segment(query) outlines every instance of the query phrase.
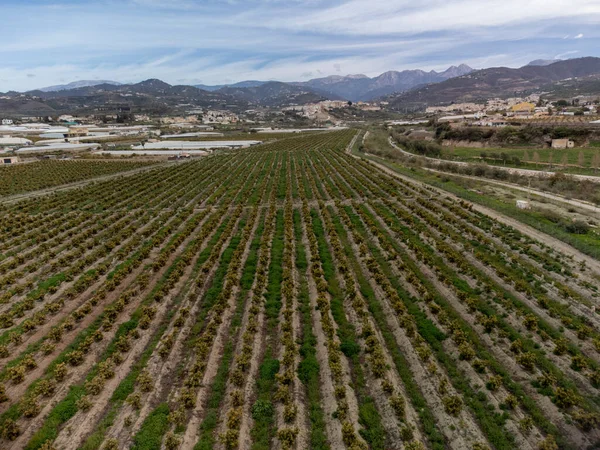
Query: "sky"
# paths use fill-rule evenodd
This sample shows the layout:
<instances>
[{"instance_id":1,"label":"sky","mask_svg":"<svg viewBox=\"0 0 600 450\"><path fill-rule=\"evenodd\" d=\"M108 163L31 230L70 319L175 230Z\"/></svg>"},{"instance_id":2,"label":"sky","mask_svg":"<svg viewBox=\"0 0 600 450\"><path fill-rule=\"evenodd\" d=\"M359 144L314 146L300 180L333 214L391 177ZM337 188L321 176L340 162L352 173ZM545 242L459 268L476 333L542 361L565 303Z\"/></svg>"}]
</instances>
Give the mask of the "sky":
<instances>
[{"instance_id":1,"label":"sky","mask_svg":"<svg viewBox=\"0 0 600 450\"><path fill-rule=\"evenodd\" d=\"M129 83L156 77L171 84L225 84L245 80L300 81L332 75L362 74L376 76L386 71L407 69L444 70L449 66L465 63L474 68L501 66L519 67L535 59L571 58L600 55L600 0L228 0L0 0L0 92L22 91L80 80L110 80Z\"/></svg>"}]
</instances>

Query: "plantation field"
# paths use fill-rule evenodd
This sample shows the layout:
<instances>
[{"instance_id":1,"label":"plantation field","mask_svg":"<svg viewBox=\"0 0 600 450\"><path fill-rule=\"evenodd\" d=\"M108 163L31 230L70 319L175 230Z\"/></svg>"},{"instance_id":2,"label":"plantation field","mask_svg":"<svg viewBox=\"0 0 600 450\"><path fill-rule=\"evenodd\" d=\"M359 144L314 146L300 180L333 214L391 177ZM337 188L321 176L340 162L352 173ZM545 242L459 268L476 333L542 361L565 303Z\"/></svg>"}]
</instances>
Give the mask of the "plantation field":
<instances>
[{"instance_id":1,"label":"plantation field","mask_svg":"<svg viewBox=\"0 0 600 450\"><path fill-rule=\"evenodd\" d=\"M347 152L360 136L354 129L279 140L273 143L138 173L0 206L0 449L158 449L523 449L586 448L600 443L600 318L597 313L600 272L474 210L470 204L415 181L402 181Z\"/></svg>"},{"instance_id":2,"label":"plantation field","mask_svg":"<svg viewBox=\"0 0 600 450\"><path fill-rule=\"evenodd\" d=\"M600 154L600 150L596 147L587 147L568 149L534 148L490 148L444 147L442 151L442 157L446 159L466 161L482 161L482 155L485 155L485 160L489 162L494 162L498 164L504 164L504 158L508 166L516 166L511 160L514 156L520 160L520 166L531 168L536 168L546 170L551 166L555 169L594 169L594 155ZM536 153L539 157L536 163ZM508 155L507 159L502 154ZM600 158L597 163L600 164Z\"/></svg>"},{"instance_id":3,"label":"plantation field","mask_svg":"<svg viewBox=\"0 0 600 450\"><path fill-rule=\"evenodd\" d=\"M16 194L48 188L120 172L128 171L147 166L154 163L145 161L56 161L50 160L24 164L8 165L0 167L0 196Z\"/></svg>"}]
</instances>

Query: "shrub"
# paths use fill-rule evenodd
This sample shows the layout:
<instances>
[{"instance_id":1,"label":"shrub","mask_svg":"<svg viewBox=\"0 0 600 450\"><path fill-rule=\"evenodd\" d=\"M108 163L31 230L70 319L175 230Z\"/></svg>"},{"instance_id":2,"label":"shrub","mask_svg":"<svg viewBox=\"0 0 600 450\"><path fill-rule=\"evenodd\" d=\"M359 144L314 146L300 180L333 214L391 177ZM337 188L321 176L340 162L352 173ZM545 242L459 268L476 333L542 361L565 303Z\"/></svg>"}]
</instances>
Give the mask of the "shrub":
<instances>
[{"instance_id":1,"label":"shrub","mask_svg":"<svg viewBox=\"0 0 600 450\"><path fill-rule=\"evenodd\" d=\"M475 352L474 350L469 343L465 342L459 346L459 356L461 360L465 360L468 361L472 360L475 356Z\"/></svg>"},{"instance_id":2,"label":"shrub","mask_svg":"<svg viewBox=\"0 0 600 450\"><path fill-rule=\"evenodd\" d=\"M600 415L596 413L589 413L582 410L578 410L572 415L578 427L587 432L593 429L597 429L600 425Z\"/></svg>"},{"instance_id":3,"label":"shrub","mask_svg":"<svg viewBox=\"0 0 600 450\"><path fill-rule=\"evenodd\" d=\"M558 446L555 441L554 437L552 435L548 435L543 441L541 441L538 447L538 450L558 450Z\"/></svg>"},{"instance_id":4,"label":"shrub","mask_svg":"<svg viewBox=\"0 0 600 450\"><path fill-rule=\"evenodd\" d=\"M404 399L400 394L390 397L390 404L394 410L394 411L396 415L399 419L404 419L405 415L405 401Z\"/></svg>"},{"instance_id":5,"label":"shrub","mask_svg":"<svg viewBox=\"0 0 600 450\"><path fill-rule=\"evenodd\" d=\"M235 429L229 429L223 433L219 435L219 439L226 449L233 449L238 447L239 439L239 430Z\"/></svg>"},{"instance_id":6,"label":"shrub","mask_svg":"<svg viewBox=\"0 0 600 450\"><path fill-rule=\"evenodd\" d=\"M10 441L14 441L18 437L20 433L20 429L16 423L13 419L7 418L2 427L1 434L3 438Z\"/></svg>"},{"instance_id":7,"label":"shrub","mask_svg":"<svg viewBox=\"0 0 600 450\"><path fill-rule=\"evenodd\" d=\"M581 220L574 220L574 221L566 223L565 226L565 230L570 233L582 235L588 234L590 227L587 222L585 222Z\"/></svg>"},{"instance_id":8,"label":"shrub","mask_svg":"<svg viewBox=\"0 0 600 450\"><path fill-rule=\"evenodd\" d=\"M54 376L55 379L60 382L61 381L66 377L68 370L68 369L65 363L58 363L55 367L53 372Z\"/></svg>"},{"instance_id":9,"label":"shrub","mask_svg":"<svg viewBox=\"0 0 600 450\"><path fill-rule=\"evenodd\" d=\"M139 385L142 392L148 392L152 391L154 387L154 383L153 379L147 370L143 370L139 375L137 380Z\"/></svg>"},{"instance_id":10,"label":"shrub","mask_svg":"<svg viewBox=\"0 0 600 450\"><path fill-rule=\"evenodd\" d=\"M29 397L24 400L20 404L19 408L24 417L31 418L37 416L41 410L41 406L37 402L36 397Z\"/></svg>"},{"instance_id":11,"label":"shrub","mask_svg":"<svg viewBox=\"0 0 600 450\"><path fill-rule=\"evenodd\" d=\"M554 399L556 404L559 408L568 408L576 404L579 400L578 396L572 391L561 387L557 387L555 393Z\"/></svg>"},{"instance_id":12,"label":"shrub","mask_svg":"<svg viewBox=\"0 0 600 450\"><path fill-rule=\"evenodd\" d=\"M102 450L119 450L119 443L117 439L115 438L111 438L107 440L102 448Z\"/></svg>"},{"instance_id":13,"label":"shrub","mask_svg":"<svg viewBox=\"0 0 600 450\"><path fill-rule=\"evenodd\" d=\"M529 416L527 416L519 422L519 428L524 432L529 432L533 429L534 425L534 423L533 419Z\"/></svg>"},{"instance_id":14,"label":"shrub","mask_svg":"<svg viewBox=\"0 0 600 450\"><path fill-rule=\"evenodd\" d=\"M453 416L457 416L461 413L463 403L459 396L447 396L443 398L443 402L446 413L447 413Z\"/></svg>"},{"instance_id":15,"label":"shrub","mask_svg":"<svg viewBox=\"0 0 600 450\"><path fill-rule=\"evenodd\" d=\"M22 365L18 365L8 369L7 374L8 378L15 384L19 384L24 381L25 377L25 367L21 366Z\"/></svg>"},{"instance_id":16,"label":"shrub","mask_svg":"<svg viewBox=\"0 0 600 450\"><path fill-rule=\"evenodd\" d=\"M516 397L514 395L510 394L505 398L504 403L508 409L514 410L517 407L518 403L518 401Z\"/></svg>"},{"instance_id":17,"label":"shrub","mask_svg":"<svg viewBox=\"0 0 600 450\"><path fill-rule=\"evenodd\" d=\"M77 408L83 411L88 411L93 406L93 402L91 400L88 396L82 396L77 400L76 404Z\"/></svg>"},{"instance_id":18,"label":"shrub","mask_svg":"<svg viewBox=\"0 0 600 450\"><path fill-rule=\"evenodd\" d=\"M171 431L170 431L166 434L165 439L165 446L167 450L175 450L180 447L181 442L181 438L175 434Z\"/></svg>"},{"instance_id":19,"label":"shrub","mask_svg":"<svg viewBox=\"0 0 600 450\"><path fill-rule=\"evenodd\" d=\"M490 377L490 378L486 384L487 388L491 391L496 391L502 384L502 379L501 375L497 375Z\"/></svg>"},{"instance_id":20,"label":"shrub","mask_svg":"<svg viewBox=\"0 0 600 450\"><path fill-rule=\"evenodd\" d=\"M296 440L296 438L299 432L298 428L283 428L278 430L277 435L283 449L290 449L294 447Z\"/></svg>"},{"instance_id":21,"label":"shrub","mask_svg":"<svg viewBox=\"0 0 600 450\"><path fill-rule=\"evenodd\" d=\"M133 393L128 396L126 401L135 409L138 410L141 408L141 395L138 393Z\"/></svg>"},{"instance_id":22,"label":"shrub","mask_svg":"<svg viewBox=\"0 0 600 450\"><path fill-rule=\"evenodd\" d=\"M283 415L285 422L290 423L294 421L297 415L298 409L296 405L294 404L287 404L284 409Z\"/></svg>"},{"instance_id":23,"label":"shrub","mask_svg":"<svg viewBox=\"0 0 600 450\"><path fill-rule=\"evenodd\" d=\"M534 368L536 363L536 355L530 352L526 352L528 353L523 353L518 355L516 359L518 363L519 364L525 369L531 372Z\"/></svg>"},{"instance_id":24,"label":"shrub","mask_svg":"<svg viewBox=\"0 0 600 450\"><path fill-rule=\"evenodd\" d=\"M257 400L254 404L251 409L251 413L254 420L259 420L263 418L272 416L273 412L273 407L272 403L267 401L261 400Z\"/></svg>"}]
</instances>

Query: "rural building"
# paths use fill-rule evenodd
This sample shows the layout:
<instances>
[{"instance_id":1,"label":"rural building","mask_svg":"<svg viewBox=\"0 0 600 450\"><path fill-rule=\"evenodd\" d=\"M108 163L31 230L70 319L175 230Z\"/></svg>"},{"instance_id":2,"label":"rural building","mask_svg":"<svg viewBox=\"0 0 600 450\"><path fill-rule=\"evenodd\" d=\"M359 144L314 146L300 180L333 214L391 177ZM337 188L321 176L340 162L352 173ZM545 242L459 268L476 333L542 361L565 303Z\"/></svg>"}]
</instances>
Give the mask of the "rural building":
<instances>
[{"instance_id":1,"label":"rural building","mask_svg":"<svg viewBox=\"0 0 600 450\"><path fill-rule=\"evenodd\" d=\"M490 118L488 119L483 119L474 123L474 125L482 126L487 127L505 127L509 124L506 120L502 119L494 118Z\"/></svg>"},{"instance_id":2,"label":"rural building","mask_svg":"<svg viewBox=\"0 0 600 450\"><path fill-rule=\"evenodd\" d=\"M527 102L523 102L515 105L510 108L510 111L516 114L532 114L535 110L536 105L532 103Z\"/></svg>"},{"instance_id":3,"label":"rural building","mask_svg":"<svg viewBox=\"0 0 600 450\"><path fill-rule=\"evenodd\" d=\"M19 158L16 156L8 156L10 157L3 156L5 157L1 157L0 160L3 166L4 165L15 164L19 162Z\"/></svg>"},{"instance_id":4,"label":"rural building","mask_svg":"<svg viewBox=\"0 0 600 450\"><path fill-rule=\"evenodd\" d=\"M13 120L9 119L2 119L2 125L13 125Z\"/></svg>"},{"instance_id":5,"label":"rural building","mask_svg":"<svg viewBox=\"0 0 600 450\"><path fill-rule=\"evenodd\" d=\"M63 134L65 138L74 138L88 136L89 132L87 128L83 128L79 127L77 128L69 128L68 132Z\"/></svg>"},{"instance_id":6,"label":"rural building","mask_svg":"<svg viewBox=\"0 0 600 450\"><path fill-rule=\"evenodd\" d=\"M523 200L517 200L516 203L517 208L520 209L526 210L531 209L531 205L530 205L529 201Z\"/></svg>"},{"instance_id":7,"label":"rural building","mask_svg":"<svg viewBox=\"0 0 600 450\"><path fill-rule=\"evenodd\" d=\"M553 139L551 145L551 147L557 149L561 149L574 148L575 144L574 141L567 139Z\"/></svg>"}]
</instances>

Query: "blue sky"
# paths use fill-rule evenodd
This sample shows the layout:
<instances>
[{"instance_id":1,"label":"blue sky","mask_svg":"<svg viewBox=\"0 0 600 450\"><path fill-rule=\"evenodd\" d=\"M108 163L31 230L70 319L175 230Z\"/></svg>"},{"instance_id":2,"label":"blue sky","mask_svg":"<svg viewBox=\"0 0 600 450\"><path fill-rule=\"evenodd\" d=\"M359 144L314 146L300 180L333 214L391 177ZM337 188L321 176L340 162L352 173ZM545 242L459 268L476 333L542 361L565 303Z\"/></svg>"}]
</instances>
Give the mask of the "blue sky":
<instances>
[{"instance_id":1,"label":"blue sky","mask_svg":"<svg viewBox=\"0 0 600 450\"><path fill-rule=\"evenodd\" d=\"M136 82L149 78L158 78L173 84L224 84L249 79L292 81L338 74L362 73L371 76L387 71L419 68L440 70L454 64L466 63L476 68L504 65L517 68L533 59L570 58L584 56L600 56L600 0L257 0L22 0L18 1L0 0L0 92L31 89L85 79L105 79L123 82Z\"/></svg>"}]
</instances>

